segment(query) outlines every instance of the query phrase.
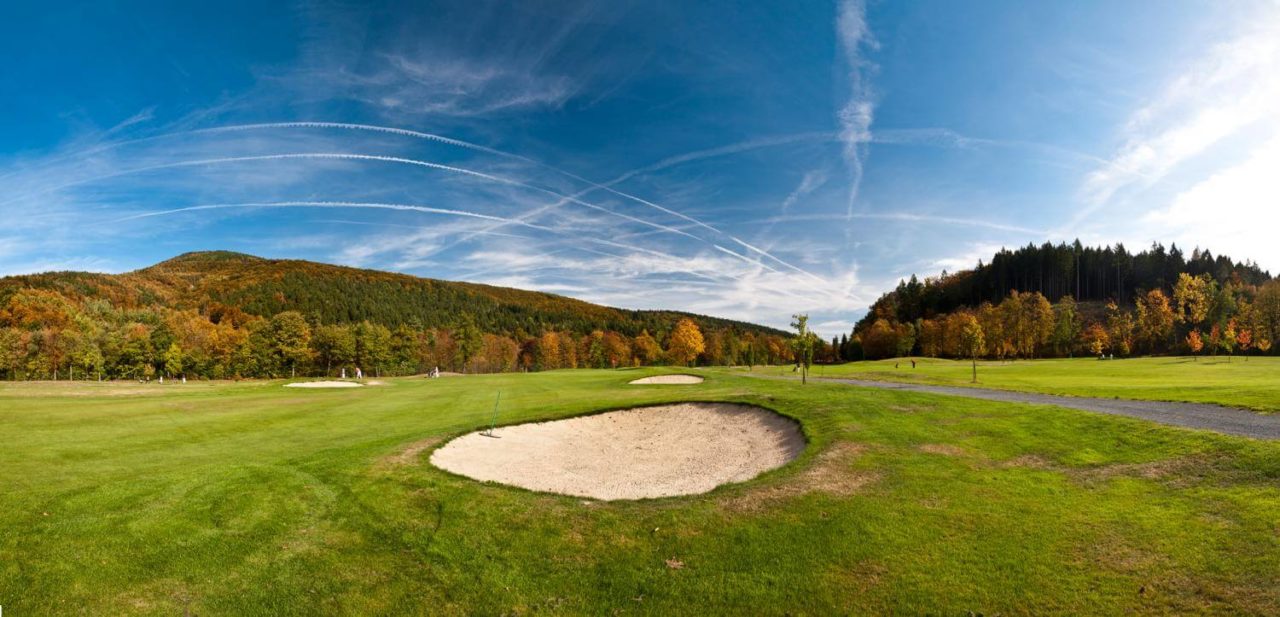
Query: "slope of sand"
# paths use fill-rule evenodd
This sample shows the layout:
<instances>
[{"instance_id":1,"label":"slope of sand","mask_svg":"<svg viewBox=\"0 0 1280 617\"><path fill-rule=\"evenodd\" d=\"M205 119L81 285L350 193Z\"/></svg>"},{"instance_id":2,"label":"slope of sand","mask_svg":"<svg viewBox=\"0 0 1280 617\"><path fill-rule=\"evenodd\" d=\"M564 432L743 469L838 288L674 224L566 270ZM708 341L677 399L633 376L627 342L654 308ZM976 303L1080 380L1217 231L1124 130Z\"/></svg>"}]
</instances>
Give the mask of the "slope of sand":
<instances>
[{"instance_id":1,"label":"slope of sand","mask_svg":"<svg viewBox=\"0 0 1280 617\"><path fill-rule=\"evenodd\" d=\"M313 381L311 382L301 382L286 384L285 387L298 388L346 388L363 387L361 383L349 381Z\"/></svg>"},{"instance_id":2,"label":"slope of sand","mask_svg":"<svg viewBox=\"0 0 1280 617\"><path fill-rule=\"evenodd\" d=\"M694 384L703 382L704 378L699 376L683 374L671 374L646 377L634 380L628 383L631 385L647 385L670 384Z\"/></svg>"},{"instance_id":3,"label":"slope of sand","mask_svg":"<svg viewBox=\"0 0 1280 617\"><path fill-rule=\"evenodd\" d=\"M625 410L555 421L498 428L493 438L477 432L458 437L433 453L430 460L436 467L478 480L498 482L528 489L606 500L647 498L704 493L724 483L745 481L793 460L806 446L797 422L762 408L721 403L682 403Z\"/></svg>"}]
</instances>

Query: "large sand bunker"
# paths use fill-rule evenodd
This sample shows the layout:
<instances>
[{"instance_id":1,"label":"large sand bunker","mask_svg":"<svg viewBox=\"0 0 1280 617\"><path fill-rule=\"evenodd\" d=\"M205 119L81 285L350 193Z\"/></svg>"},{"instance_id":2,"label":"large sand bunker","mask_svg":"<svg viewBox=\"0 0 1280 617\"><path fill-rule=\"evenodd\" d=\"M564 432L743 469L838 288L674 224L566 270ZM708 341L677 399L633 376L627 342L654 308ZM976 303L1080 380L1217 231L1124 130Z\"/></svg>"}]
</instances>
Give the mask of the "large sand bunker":
<instances>
[{"instance_id":1,"label":"large sand bunker","mask_svg":"<svg viewBox=\"0 0 1280 617\"><path fill-rule=\"evenodd\" d=\"M498 482L529 489L605 500L650 498L703 493L723 484L744 481L792 461L806 446L797 422L764 409L745 405L718 403L683 403L626 410L554 421L498 428L493 438L477 432L459 437L434 452L430 461L437 467L478 480Z\"/></svg>"},{"instance_id":2,"label":"large sand bunker","mask_svg":"<svg viewBox=\"0 0 1280 617\"><path fill-rule=\"evenodd\" d=\"M312 381L310 382L301 382L286 384L285 387L298 388L345 388L362 387L362 383L347 381Z\"/></svg>"},{"instance_id":3,"label":"large sand bunker","mask_svg":"<svg viewBox=\"0 0 1280 617\"><path fill-rule=\"evenodd\" d=\"M700 376L684 374L671 374L669 375L661 375L646 377L634 380L628 383L632 385L689 384L703 383L704 378Z\"/></svg>"}]
</instances>

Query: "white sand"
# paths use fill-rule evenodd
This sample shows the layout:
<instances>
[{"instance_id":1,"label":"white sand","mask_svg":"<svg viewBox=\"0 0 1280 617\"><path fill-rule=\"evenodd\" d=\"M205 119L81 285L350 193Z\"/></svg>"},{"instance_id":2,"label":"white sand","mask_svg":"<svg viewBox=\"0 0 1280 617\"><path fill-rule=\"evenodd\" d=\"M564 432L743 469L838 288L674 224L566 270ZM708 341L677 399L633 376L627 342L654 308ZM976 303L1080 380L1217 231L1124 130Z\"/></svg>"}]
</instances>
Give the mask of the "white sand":
<instances>
[{"instance_id":1,"label":"white sand","mask_svg":"<svg viewBox=\"0 0 1280 617\"><path fill-rule=\"evenodd\" d=\"M670 375L661 375L641 378L629 382L630 385L687 384L695 384L704 382L704 378L699 376L683 374L672 374Z\"/></svg>"},{"instance_id":2,"label":"white sand","mask_svg":"<svg viewBox=\"0 0 1280 617\"><path fill-rule=\"evenodd\" d=\"M298 388L347 388L362 387L362 383L347 381L313 381L311 382L301 382L286 384L285 387Z\"/></svg>"},{"instance_id":3,"label":"white sand","mask_svg":"<svg viewBox=\"0 0 1280 617\"><path fill-rule=\"evenodd\" d=\"M685 403L624 410L563 420L498 428L493 438L476 431L453 440L433 453L430 461L437 467L478 480L498 482L529 489L605 500L649 498L703 493L723 484L748 480L795 459L806 445L797 423L770 411L752 406L721 403Z\"/></svg>"}]
</instances>

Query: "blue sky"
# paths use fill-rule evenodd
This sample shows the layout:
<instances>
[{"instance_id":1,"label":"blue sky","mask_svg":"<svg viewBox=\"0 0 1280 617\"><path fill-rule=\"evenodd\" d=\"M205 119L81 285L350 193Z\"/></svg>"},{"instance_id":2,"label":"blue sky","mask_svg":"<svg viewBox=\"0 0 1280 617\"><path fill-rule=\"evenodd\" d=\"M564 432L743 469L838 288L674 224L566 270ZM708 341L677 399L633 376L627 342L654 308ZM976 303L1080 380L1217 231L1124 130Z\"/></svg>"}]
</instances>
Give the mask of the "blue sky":
<instances>
[{"instance_id":1,"label":"blue sky","mask_svg":"<svg viewBox=\"0 0 1280 617\"><path fill-rule=\"evenodd\" d=\"M793 312L808 312L826 337L847 330L877 295L903 277L968 267L1002 247L1049 241L1203 246L1280 271L1280 248L1272 241L1280 213L1280 2L624 2L314 3L17 3L0 11L0 215L0 275L69 268L120 273L191 250L227 249L551 291L620 307L681 309L784 326Z\"/></svg>"}]
</instances>

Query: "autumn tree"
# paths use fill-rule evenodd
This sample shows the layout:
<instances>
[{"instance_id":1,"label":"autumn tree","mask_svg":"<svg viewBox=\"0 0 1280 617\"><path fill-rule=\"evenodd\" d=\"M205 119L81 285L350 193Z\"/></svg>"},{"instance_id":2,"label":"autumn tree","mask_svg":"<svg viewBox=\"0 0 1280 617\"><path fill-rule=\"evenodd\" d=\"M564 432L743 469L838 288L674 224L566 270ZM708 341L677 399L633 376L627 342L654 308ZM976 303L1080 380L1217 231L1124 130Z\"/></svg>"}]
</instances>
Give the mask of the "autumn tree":
<instances>
[{"instance_id":1,"label":"autumn tree","mask_svg":"<svg viewBox=\"0 0 1280 617\"><path fill-rule=\"evenodd\" d=\"M1110 339L1107 331L1101 324L1093 323L1088 326L1081 334L1081 339L1084 346L1093 355L1101 357L1110 346Z\"/></svg>"},{"instance_id":2,"label":"autumn tree","mask_svg":"<svg viewBox=\"0 0 1280 617\"><path fill-rule=\"evenodd\" d=\"M1248 352L1254 344L1252 330L1246 327L1241 327L1236 334L1236 341L1240 350L1245 356L1248 362Z\"/></svg>"},{"instance_id":3,"label":"autumn tree","mask_svg":"<svg viewBox=\"0 0 1280 617\"><path fill-rule=\"evenodd\" d=\"M1147 351L1155 351L1164 346L1172 333L1175 319L1175 314L1163 292L1158 289L1153 289L1138 297L1137 304L1137 337L1146 347Z\"/></svg>"},{"instance_id":4,"label":"autumn tree","mask_svg":"<svg viewBox=\"0 0 1280 617\"><path fill-rule=\"evenodd\" d=\"M635 337L633 344L635 356L642 364L646 365L651 364L657 361L661 358L663 351L655 338L645 329L641 334Z\"/></svg>"},{"instance_id":5,"label":"autumn tree","mask_svg":"<svg viewBox=\"0 0 1280 617\"><path fill-rule=\"evenodd\" d=\"M1193 356L1193 359L1198 360L1198 355L1204 346L1204 342L1198 329L1192 329L1186 337L1186 343Z\"/></svg>"},{"instance_id":6,"label":"autumn tree","mask_svg":"<svg viewBox=\"0 0 1280 617\"><path fill-rule=\"evenodd\" d=\"M1210 286L1211 280L1208 276L1192 276L1184 272L1179 274L1178 280L1174 287L1174 296L1178 321L1194 328L1200 326L1208 317L1211 304Z\"/></svg>"},{"instance_id":7,"label":"autumn tree","mask_svg":"<svg viewBox=\"0 0 1280 617\"><path fill-rule=\"evenodd\" d=\"M1252 306L1253 316L1256 329L1254 336L1260 343L1262 339L1273 341L1280 337L1280 278L1263 284L1256 293ZM1258 349L1265 352L1259 344Z\"/></svg>"},{"instance_id":8,"label":"autumn tree","mask_svg":"<svg viewBox=\"0 0 1280 617\"><path fill-rule=\"evenodd\" d=\"M668 340L667 355L676 364L687 365L695 359L705 350L705 342L702 334L696 323L686 317L678 321L673 329Z\"/></svg>"},{"instance_id":9,"label":"autumn tree","mask_svg":"<svg viewBox=\"0 0 1280 617\"><path fill-rule=\"evenodd\" d=\"M1055 316L1052 305L1040 292L1022 293L1022 318L1025 323L1023 335L1025 339L1022 343L1023 353L1028 357L1034 358L1038 356L1040 351L1049 341L1053 333L1055 322Z\"/></svg>"},{"instance_id":10,"label":"autumn tree","mask_svg":"<svg viewBox=\"0 0 1280 617\"><path fill-rule=\"evenodd\" d=\"M943 344L944 322L932 319L922 319L919 323L917 330L918 345L922 356L929 357L938 357L942 355Z\"/></svg>"},{"instance_id":11,"label":"autumn tree","mask_svg":"<svg viewBox=\"0 0 1280 617\"><path fill-rule=\"evenodd\" d=\"M562 359L561 354L559 337L553 332L546 332L537 339L535 347L535 365L538 370L552 370L560 368Z\"/></svg>"},{"instance_id":12,"label":"autumn tree","mask_svg":"<svg viewBox=\"0 0 1280 617\"><path fill-rule=\"evenodd\" d=\"M631 363L632 348L628 343L627 339L615 332L610 331L603 334L603 347L606 361L611 368L628 365Z\"/></svg>"},{"instance_id":13,"label":"autumn tree","mask_svg":"<svg viewBox=\"0 0 1280 617\"><path fill-rule=\"evenodd\" d=\"M868 359L879 359L893 357L899 352L899 335L903 332L894 326L888 319L881 318L876 320L862 335L862 343L864 355Z\"/></svg>"},{"instance_id":14,"label":"autumn tree","mask_svg":"<svg viewBox=\"0 0 1280 617\"><path fill-rule=\"evenodd\" d=\"M1113 354L1118 353L1123 356L1129 356L1132 352L1135 327L1133 317L1128 311L1120 307L1111 301L1107 306L1107 334Z\"/></svg>"}]
</instances>

